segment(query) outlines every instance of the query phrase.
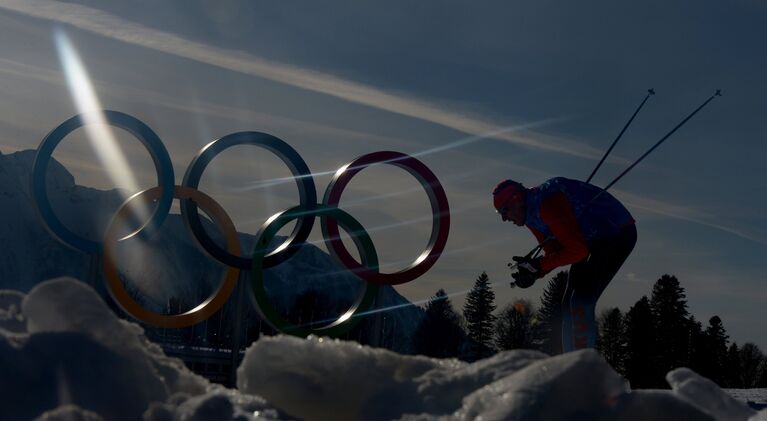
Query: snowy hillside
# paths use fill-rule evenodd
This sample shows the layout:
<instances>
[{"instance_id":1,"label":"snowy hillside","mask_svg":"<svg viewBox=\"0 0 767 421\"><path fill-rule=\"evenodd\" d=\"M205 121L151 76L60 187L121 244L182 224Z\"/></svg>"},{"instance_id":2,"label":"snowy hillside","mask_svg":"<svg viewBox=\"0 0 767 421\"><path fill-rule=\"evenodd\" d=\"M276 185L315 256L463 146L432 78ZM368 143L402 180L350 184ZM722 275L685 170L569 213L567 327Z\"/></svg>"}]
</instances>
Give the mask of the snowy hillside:
<instances>
[{"instance_id":1,"label":"snowy hillside","mask_svg":"<svg viewBox=\"0 0 767 421\"><path fill-rule=\"evenodd\" d=\"M79 420L281 420L297 418L307 420L546 420L574 419L593 420L767 420L767 410L758 413L688 369L677 369L666 375L672 390L632 390L593 349L551 357L535 351L510 351L473 363L408 356L343 341L279 336L262 338L249 348L238 372L238 389L224 389L190 372L177 360L166 357L157 346L146 340L139 325L117 319L91 288L73 279L57 279L41 283L26 295L9 291L0 291L0 398L4 419Z\"/></svg>"},{"instance_id":2,"label":"snowy hillside","mask_svg":"<svg viewBox=\"0 0 767 421\"><path fill-rule=\"evenodd\" d=\"M12 289L26 292L43 280L63 276L88 280L90 261L88 256L61 244L48 233L39 219L29 193L30 178L35 152L30 150L0 156L0 289ZM169 298L180 299L182 311L192 307L203 301L218 283L224 268L203 254L194 243L179 215L171 215L143 253L120 252L120 266L135 285L145 305L157 311L166 308ZM342 314L354 300L361 285L357 278L340 270L328 254L313 245L305 245L295 256L279 266L265 271L265 284L277 308L286 310L292 306L299 295L314 289L318 295L315 313L320 320ZM56 213L71 230L87 238L98 239L121 200L117 191L104 191L78 186L70 173L53 159L48 177L49 194ZM389 341L397 351L408 352L410 345L410 336L422 318L422 309L405 305L386 314L387 331L398 335L398 341ZM407 300L390 287L384 287L379 296L379 307L408 304ZM99 270L92 285L104 296L103 280ZM240 234L243 250L251 249L253 236ZM284 238L275 238L275 244L280 244Z\"/></svg>"}]
</instances>

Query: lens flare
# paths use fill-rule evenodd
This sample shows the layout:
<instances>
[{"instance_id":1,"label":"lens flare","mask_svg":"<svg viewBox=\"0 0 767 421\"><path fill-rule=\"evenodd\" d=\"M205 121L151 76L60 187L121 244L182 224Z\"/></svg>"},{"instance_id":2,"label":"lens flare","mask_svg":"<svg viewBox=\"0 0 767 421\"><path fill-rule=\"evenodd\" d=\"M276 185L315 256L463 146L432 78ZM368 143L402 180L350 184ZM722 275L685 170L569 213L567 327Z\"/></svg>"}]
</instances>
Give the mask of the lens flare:
<instances>
[{"instance_id":1,"label":"lens flare","mask_svg":"<svg viewBox=\"0 0 767 421\"><path fill-rule=\"evenodd\" d=\"M102 113L93 111L101 111L102 107L95 91L93 84L83 63L77 51L69 38L62 29L56 29L54 35L58 56L64 72L69 90L78 112L86 116L84 128L88 140L112 183L117 187L128 191L119 191L124 200L130 193L138 191L139 187L133 173L129 168L128 162L120 149L115 135ZM142 221L148 219L147 211L137 210Z\"/></svg>"}]
</instances>

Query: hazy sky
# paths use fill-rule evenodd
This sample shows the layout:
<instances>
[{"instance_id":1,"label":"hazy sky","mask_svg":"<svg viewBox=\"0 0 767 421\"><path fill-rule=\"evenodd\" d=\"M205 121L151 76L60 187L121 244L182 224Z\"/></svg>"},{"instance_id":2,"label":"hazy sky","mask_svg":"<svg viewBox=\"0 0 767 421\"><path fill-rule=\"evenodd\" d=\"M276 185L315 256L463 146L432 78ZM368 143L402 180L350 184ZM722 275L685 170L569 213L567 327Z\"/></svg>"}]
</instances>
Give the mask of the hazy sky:
<instances>
[{"instance_id":1,"label":"hazy sky","mask_svg":"<svg viewBox=\"0 0 767 421\"><path fill-rule=\"evenodd\" d=\"M213 3L200 1L84 1L0 0L0 152L34 149L49 130L79 111L65 75L61 40L68 40L83 62L101 106L135 115L151 126L165 142L173 160L178 184L196 151L211 140L242 129L267 132L286 140L305 158L321 196L333 171L361 154L387 149L416 154L443 182L454 214L446 253L428 274L397 289L414 302L429 297L440 287L454 294L469 289L482 270L490 274L500 306L520 296L538 300L544 284L523 291L509 289L506 262L536 245L529 231L501 222L491 207L490 190L503 178L514 178L531 187L555 175L585 180L602 154L651 86L656 92L593 182L604 186L719 87L724 93L611 190L635 216L640 238L634 252L605 293L599 305L629 308L663 273L675 274L687 292L690 311L703 322L719 314L734 341L752 341L767 349L767 296L763 266L767 253L765 146L767 4L757 1L532 2L498 1L279 2L230 0ZM371 230L381 260L391 272L418 256L430 233L428 200L411 176L392 166L377 166L361 172L343 195L342 206ZM270 214L296 204L296 186L289 183L258 189L259 182L290 175L278 159L261 149L241 147L225 153L208 168L201 188L222 203L241 231L255 233ZM104 189L114 187L81 132L63 142L54 155L75 175L77 183ZM141 188L155 184L151 161L138 142L120 134L121 146ZM463 295L456 294L453 303L462 307Z\"/></svg>"}]
</instances>

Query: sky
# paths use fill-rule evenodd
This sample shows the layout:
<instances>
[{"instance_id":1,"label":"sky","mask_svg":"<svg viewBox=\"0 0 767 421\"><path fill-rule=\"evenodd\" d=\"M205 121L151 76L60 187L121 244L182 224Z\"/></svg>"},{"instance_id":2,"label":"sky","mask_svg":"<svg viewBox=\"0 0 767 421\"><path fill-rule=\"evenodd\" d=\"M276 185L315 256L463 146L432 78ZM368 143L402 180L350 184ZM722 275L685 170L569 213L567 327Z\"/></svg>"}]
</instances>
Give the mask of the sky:
<instances>
[{"instance_id":1,"label":"sky","mask_svg":"<svg viewBox=\"0 0 767 421\"><path fill-rule=\"evenodd\" d=\"M764 78L767 4L755 0L666 2L653 0L638 3L595 1L585 3L492 1L471 4L457 1L324 2L200 1L91 1L0 0L0 152L35 149L48 132L86 106L125 111L147 123L162 139L173 161L177 184L197 151L208 142L233 132L248 130L267 132L289 142L307 162L321 197L335 169L364 154L387 149L415 155L435 173L444 186L451 206L451 229L446 251L429 273L396 289L412 301L424 300L443 287L458 308L480 272L488 272L500 307L520 297L538 301L543 283L526 290L510 289L507 262L536 245L530 232L499 220L492 207L491 191L498 182L509 177L532 187L555 175L584 180L651 87L655 92L592 182L603 187L719 88L724 92L610 190L637 219L638 244L600 300L599 309L616 306L627 311L665 273L676 275L687 292L689 309L702 323L719 314L732 340L754 342L767 350L763 263L767 257L767 183L763 168L767 83ZM341 205L370 231L385 272L397 271L416 258L429 239L430 202L413 177L397 167L378 165L358 173L342 196ZM223 205L239 230L254 234L272 213L297 205L296 184L268 182L291 174L277 157L259 148L238 147L221 154L206 170L200 188ZM54 153L80 184L97 188L149 188L157 183L150 158L139 142L118 130L115 136L135 181L108 176L115 165L102 165L84 130L77 130ZM320 243L318 226L311 238ZM86 84L74 85L78 73Z\"/></svg>"}]
</instances>

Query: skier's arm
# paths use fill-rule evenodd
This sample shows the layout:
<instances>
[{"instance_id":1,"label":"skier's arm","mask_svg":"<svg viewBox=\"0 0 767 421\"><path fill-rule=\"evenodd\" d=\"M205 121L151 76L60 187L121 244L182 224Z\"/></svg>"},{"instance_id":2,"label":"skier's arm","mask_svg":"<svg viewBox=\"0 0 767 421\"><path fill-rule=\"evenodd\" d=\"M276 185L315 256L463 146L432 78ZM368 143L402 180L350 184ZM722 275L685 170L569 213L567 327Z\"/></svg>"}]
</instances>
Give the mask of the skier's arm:
<instances>
[{"instance_id":1,"label":"skier's arm","mask_svg":"<svg viewBox=\"0 0 767 421\"><path fill-rule=\"evenodd\" d=\"M588 245L584 239L571 205L564 193L558 192L548 197L541 203L540 214L542 220L549 228L558 241L561 247L550 253L548 249L540 261L541 270L546 273L558 267L574 263L585 259L589 254Z\"/></svg>"},{"instance_id":2,"label":"skier's arm","mask_svg":"<svg viewBox=\"0 0 767 421\"><path fill-rule=\"evenodd\" d=\"M539 244L542 245L543 249L546 254L552 254L557 252L562 247L556 239L551 239L548 241L546 241L547 238L545 234L538 230L528 225L528 228L533 234L536 238Z\"/></svg>"}]
</instances>

